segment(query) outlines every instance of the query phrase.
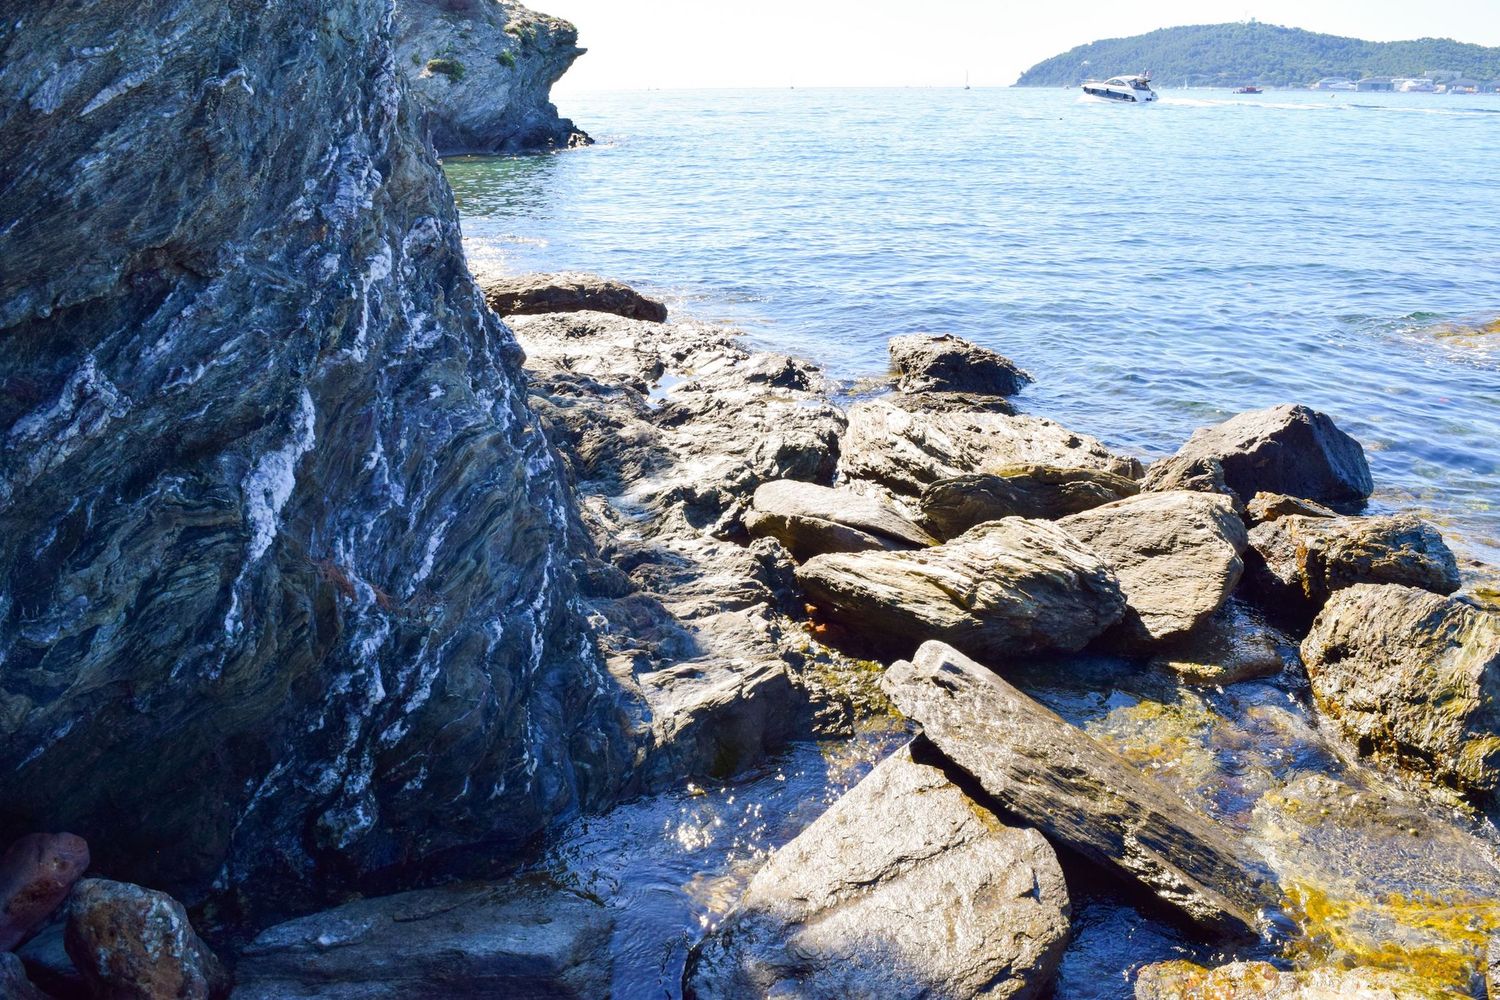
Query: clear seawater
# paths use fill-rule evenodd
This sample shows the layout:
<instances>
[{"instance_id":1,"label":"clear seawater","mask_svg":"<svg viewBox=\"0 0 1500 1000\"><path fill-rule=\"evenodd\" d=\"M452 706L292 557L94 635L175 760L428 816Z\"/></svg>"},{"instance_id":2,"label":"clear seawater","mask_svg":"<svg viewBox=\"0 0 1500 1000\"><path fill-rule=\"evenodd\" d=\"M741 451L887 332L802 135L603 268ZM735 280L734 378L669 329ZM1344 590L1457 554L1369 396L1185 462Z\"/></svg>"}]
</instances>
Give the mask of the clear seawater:
<instances>
[{"instance_id":1,"label":"clear seawater","mask_svg":"<svg viewBox=\"0 0 1500 1000\"><path fill-rule=\"evenodd\" d=\"M1020 404L1149 459L1170 453L1195 429L1244 409L1297 400L1327 411L1367 446L1378 486L1376 510L1413 506L1437 518L1468 555L1500 563L1500 123L1500 97L1285 93L1240 97L1221 91L1165 91L1159 106L1132 109L1080 100L1074 90L942 89L649 92L572 95L559 108L602 141L595 148L516 160L457 158L447 162L472 258L514 270L584 269L623 279L668 298L678 312L739 324L758 344L810 357L850 381L885 371L887 338L916 331L956 333L1009 355L1038 378Z\"/></svg>"}]
</instances>

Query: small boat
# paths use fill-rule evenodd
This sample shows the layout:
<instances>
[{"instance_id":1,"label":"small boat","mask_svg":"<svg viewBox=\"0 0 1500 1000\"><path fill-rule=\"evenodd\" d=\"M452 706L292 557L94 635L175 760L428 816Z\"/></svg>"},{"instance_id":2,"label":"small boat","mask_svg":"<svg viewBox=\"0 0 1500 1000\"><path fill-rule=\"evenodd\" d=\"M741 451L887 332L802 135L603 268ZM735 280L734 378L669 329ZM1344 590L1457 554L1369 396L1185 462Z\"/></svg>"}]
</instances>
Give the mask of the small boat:
<instances>
[{"instance_id":1,"label":"small boat","mask_svg":"<svg viewBox=\"0 0 1500 1000\"><path fill-rule=\"evenodd\" d=\"M1235 90L1234 93L1239 94L1248 94L1255 95L1262 94L1263 90L1261 88L1254 86L1244 86Z\"/></svg>"},{"instance_id":2,"label":"small boat","mask_svg":"<svg viewBox=\"0 0 1500 1000\"><path fill-rule=\"evenodd\" d=\"M1112 77L1105 81L1088 81L1082 84L1083 92L1090 96L1123 103L1147 103L1157 101L1159 97L1150 86L1150 73L1143 73L1138 75Z\"/></svg>"}]
</instances>

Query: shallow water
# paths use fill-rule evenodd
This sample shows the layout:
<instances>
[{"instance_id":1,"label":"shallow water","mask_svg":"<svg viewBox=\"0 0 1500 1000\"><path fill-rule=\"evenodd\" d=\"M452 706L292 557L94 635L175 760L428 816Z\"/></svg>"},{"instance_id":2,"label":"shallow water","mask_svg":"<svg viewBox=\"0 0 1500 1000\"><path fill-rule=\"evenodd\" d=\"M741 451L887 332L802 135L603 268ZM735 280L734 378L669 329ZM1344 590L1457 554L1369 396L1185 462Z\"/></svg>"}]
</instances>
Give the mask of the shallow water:
<instances>
[{"instance_id":1,"label":"shallow water","mask_svg":"<svg viewBox=\"0 0 1500 1000\"><path fill-rule=\"evenodd\" d=\"M1068 90L666 91L570 96L561 107L604 142L596 148L530 159L453 159L448 164L472 256L519 270L588 269L636 283L701 317L740 323L758 343L809 356L846 379L883 371L887 337L913 331L954 332L1004 352L1038 376L1022 405L1149 458L1171 452L1194 428L1244 409L1295 399L1329 411L1370 450L1382 507L1416 505L1442 519L1474 555L1500 563L1500 329L1500 179L1500 97L1287 93L1240 97L1221 92L1167 91L1159 107L1132 109L1081 102Z\"/></svg>"}]
</instances>

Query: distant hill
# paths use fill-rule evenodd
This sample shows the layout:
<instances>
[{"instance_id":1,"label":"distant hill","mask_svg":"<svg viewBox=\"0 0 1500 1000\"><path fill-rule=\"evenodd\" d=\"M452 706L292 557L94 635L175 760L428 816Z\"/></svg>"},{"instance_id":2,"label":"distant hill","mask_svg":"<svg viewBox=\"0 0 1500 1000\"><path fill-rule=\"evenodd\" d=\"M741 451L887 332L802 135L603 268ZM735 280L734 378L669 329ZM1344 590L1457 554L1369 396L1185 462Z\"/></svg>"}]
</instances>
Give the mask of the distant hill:
<instances>
[{"instance_id":1,"label":"distant hill","mask_svg":"<svg viewBox=\"0 0 1500 1000\"><path fill-rule=\"evenodd\" d=\"M1171 84L1222 85L1303 86L1324 77L1417 76L1429 71L1454 73L1482 82L1500 79L1500 49L1437 38L1380 43L1253 22L1173 27L1131 37L1096 41L1043 61L1022 74L1017 86L1072 86L1089 77L1151 70L1159 82Z\"/></svg>"}]
</instances>

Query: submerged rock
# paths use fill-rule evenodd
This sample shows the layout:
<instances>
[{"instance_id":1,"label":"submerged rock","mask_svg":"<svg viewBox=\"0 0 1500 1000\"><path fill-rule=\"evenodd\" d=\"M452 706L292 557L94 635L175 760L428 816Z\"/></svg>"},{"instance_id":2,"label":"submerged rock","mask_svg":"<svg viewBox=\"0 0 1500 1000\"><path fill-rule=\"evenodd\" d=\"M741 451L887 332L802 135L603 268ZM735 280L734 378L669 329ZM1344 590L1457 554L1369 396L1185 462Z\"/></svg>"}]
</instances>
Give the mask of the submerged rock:
<instances>
[{"instance_id":1,"label":"submerged rock","mask_svg":"<svg viewBox=\"0 0 1500 1000\"><path fill-rule=\"evenodd\" d=\"M577 31L568 21L535 12L511 0L402 0L396 7L397 44L394 61L407 78L412 98L439 153L489 153L575 147L593 141L550 104L550 89L585 50L577 46Z\"/></svg>"},{"instance_id":2,"label":"submerged rock","mask_svg":"<svg viewBox=\"0 0 1500 1000\"><path fill-rule=\"evenodd\" d=\"M1139 461L1114 454L1095 439L1073 433L1057 423L1040 417L971 412L939 413L909 411L880 399L857 404L849 412L849 426L842 445L841 472L850 479L869 479L905 496L916 497L929 485L947 479L1019 465L1032 464L1099 470L1133 479L1140 477Z\"/></svg>"},{"instance_id":3,"label":"submerged rock","mask_svg":"<svg viewBox=\"0 0 1500 1000\"><path fill-rule=\"evenodd\" d=\"M1330 417L1303 405L1285 405L1242 413L1221 424L1196 431L1175 457L1184 461L1216 460L1221 463L1226 483L1243 501L1262 491L1332 503L1363 501L1373 491L1373 484L1362 446L1336 426Z\"/></svg>"},{"instance_id":4,"label":"submerged rock","mask_svg":"<svg viewBox=\"0 0 1500 1000\"><path fill-rule=\"evenodd\" d=\"M111 1000L219 1000L229 994L230 978L215 956L194 931L182 905L165 894L133 885L100 879L80 881L69 900L65 938L66 951L94 996Z\"/></svg>"},{"instance_id":5,"label":"submerged rock","mask_svg":"<svg viewBox=\"0 0 1500 1000\"><path fill-rule=\"evenodd\" d=\"M1401 586L1360 584L1335 592L1320 612L1301 649L1318 707L1363 754L1406 768L1483 799L1500 791L1500 615L1427 591Z\"/></svg>"},{"instance_id":6,"label":"submerged rock","mask_svg":"<svg viewBox=\"0 0 1500 1000\"><path fill-rule=\"evenodd\" d=\"M65 901L74 884L88 868L90 857L87 843L81 838L71 834L34 833L20 838L10 845L0 860L0 952L13 950L50 919Z\"/></svg>"},{"instance_id":7,"label":"submerged rock","mask_svg":"<svg viewBox=\"0 0 1500 1000\"><path fill-rule=\"evenodd\" d=\"M1315 613L1333 592L1359 583L1409 585L1444 595L1456 592L1461 584L1457 562L1436 528L1412 514L1371 517L1309 516L1289 514L1257 525L1250 533L1249 582L1270 608L1283 612Z\"/></svg>"},{"instance_id":8,"label":"submerged rock","mask_svg":"<svg viewBox=\"0 0 1500 1000\"><path fill-rule=\"evenodd\" d=\"M978 655L1004 655L1049 649L1078 650L1121 618L1126 605L1115 575L1101 558L1051 522L1009 518L980 526L945 544L919 551L842 553L819 556L798 567L797 578L813 603L851 627L917 643L935 637Z\"/></svg>"},{"instance_id":9,"label":"submerged rock","mask_svg":"<svg viewBox=\"0 0 1500 1000\"><path fill-rule=\"evenodd\" d=\"M1202 686L1226 685L1279 674L1287 664L1282 650L1295 650L1295 644L1265 621L1263 614L1232 597L1222 608L1190 631L1167 644L1151 661L1152 665L1175 673L1188 684Z\"/></svg>"},{"instance_id":10,"label":"submerged rock","mask_svg":"<svg viewBox=\"0 0 1500 1000\"><path fill-rule=\"evenodd\" d=\"M1001 468L990 474L968 475L942 480L927 487L919 498L923 520L939 537L952 538L982 523L1010 516L1049 520L1088 510L1141 492L1135 481L1101 470L1069 468L1032 464Z\"/></svg>"},{"instance_id":11,"label":"submerged rock","mask_svg":"<svg viewBox=\"0 0 1500 1000\"><path fill-rule=\"evenodd\" d=\"M1246 546L1246 530L1231 501L1220 495L1185 491L1146 493L1061 519L1057 525L1104 557L1117 574L1128 604L1126 615L1111 637L1125 644L1154 644L1190 633L1223 605L1239 581L1244 568L1240 554Z\"/></svg>"},{"instance_id":12,"label":"submerged rock","mask_svg":"<svg viewBox=\"0 0 1500 1000\"><path fill-rule=\"evenodd\" d=\"M922 548L938 541L876 496L795 481L777 481L761 485L754 494L750 509L744 516L744 524L752 537L775 537L800 561L823 553Z\"/></svg>"},{"instance_id":13,"label":"submerged rock","mask_svg":"<svg viewBox=\"0 0 1500 1000\"><path fill-rule=\"evenodd\" d=\"M487 275L480 282L487 304L502 316L560 313L591 311L618 315L630 319L664 323L668 314L665 305L642 294L622 283L588 274L565 273L561 274Z\"/></svg>"},{"instance_id":14,"label":"submerged rock","mask_svg":"<svg viewBox=\"0 0 1500 1000\"><path fill-rule=\"evenodd\" d=\"M898 377L898 388L902 393L959 392L998 396L1012 396L1035 380L1005 357L955 336L918 334L891 338L889 345L891 364Z\"/></svg>"},{"instance_id":15,"label":"submerged rock","mask_svg":"<svg viewBox=\"0 0 1500 1000\"><path fill-rule=\"evenodd\" d=\"M1036 998L1046 989L1068 937L1069 899L1061 868L1051 847L1037 831L1008 826L971 800L936 767L915 762L908 747L881 763L790 843L779 849L754 877L735 911L689 957L686 996L700 1000L903 998Z\"/></svg>"},{"instance_id":16,"label":"submerged rock","mask_svg":"<svg viewBox=\"0 0 1500 1000\"><path fill-rule=\"evenodd\" d=\"M259 935L243 952L237 970L236 1000L406 1000L417 997L472 998L511 997L606 997L610 995L612 912L602 904L544 882L518 882L509 884L456 886L361 900L272 927Z\"/></svg>"},{"instance_id":17,"label":"submerged rock","mask_svg":"<svg viewBox=\"0 0 1500 1000\"><path fill-rule=\"evenodd\" d=\"M1211 969L1181 960L1149 965L1139 972L1135 987L1136 1000L1309 1000L1465 1000L1468 995L1430 984L1419 977L1392 970L1361 968L1350 969L1330 968L1285 972L1266 962L1237 962Z\"/></svg>"},{"instance_id":18,"label":"submerged rock","mask_svg":"<svg viewBox=\"0 0 1500 1000\"><path fill-rule=\"evenodd\" d=\"M1275 903L1275 894L1265 871L1245 847L1212 822L1192 812L1169 789L1145 777L1116 754L974 661L937 642L925 643L911 662L898 662L887 671L883 686L899 709L922 726L923 733L948 760L973 777L1007 814L1037 827L1052 840L1151 893L1204 928L1224 935L1256 935L1260 910Z\"/></svg>"}]
</instances>

